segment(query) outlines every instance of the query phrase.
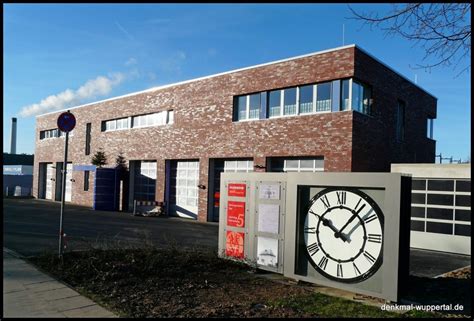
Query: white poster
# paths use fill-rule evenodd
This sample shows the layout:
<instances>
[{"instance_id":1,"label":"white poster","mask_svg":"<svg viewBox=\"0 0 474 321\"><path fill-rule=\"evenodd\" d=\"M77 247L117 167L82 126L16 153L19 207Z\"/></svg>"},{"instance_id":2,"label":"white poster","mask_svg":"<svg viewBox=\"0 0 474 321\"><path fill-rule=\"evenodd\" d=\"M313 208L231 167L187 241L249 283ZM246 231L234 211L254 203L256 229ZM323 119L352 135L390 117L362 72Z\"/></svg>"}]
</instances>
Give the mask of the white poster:
<instances>
[{"instance_id":1,"label":"white poster","mask_svg":"<svg viewBox=\"0 0 474 321\"><path fill-rule=\"evenodd\" d=\"M273 267L277 268L278 258L278 239L275 239L263 237L257 237L257 264L265 266Z\"/></svg>"},{"instance_id":2,"label":"white poster","mask_svg":"<svg viewBox=\"0 0 474 321\"><path fill-rule=\"evenodd\" d=\"M264 199L279 200L280 198L280 185L278 184L260 184L259 189L259 197L260 199Z\"/></svg>"},{"instance_id":3,"label":"white poster","mask_svg":"<svg viewBox=\"0 0 474 321\"><path fill-rule=\"evenodd\" d=\"M266 232L270 233L279 234L279 204L259 204L258 209L258 232Z\"/></svg>"}]
</instances>

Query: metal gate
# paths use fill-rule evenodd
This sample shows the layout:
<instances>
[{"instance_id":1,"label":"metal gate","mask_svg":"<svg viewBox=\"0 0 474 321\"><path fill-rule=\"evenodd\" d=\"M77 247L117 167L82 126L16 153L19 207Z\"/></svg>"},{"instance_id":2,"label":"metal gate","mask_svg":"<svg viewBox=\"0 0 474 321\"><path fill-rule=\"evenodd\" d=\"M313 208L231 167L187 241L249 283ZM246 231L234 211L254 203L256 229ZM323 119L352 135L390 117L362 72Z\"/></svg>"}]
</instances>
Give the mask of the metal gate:
<instances>
[{"instance_id":1,"label":"metal gate","mask_svg":"<svg viewBox=\"0 0 474 321\"><path fill-rule=\"evenodd\" d=\"M119 184L118 171L112 168L97 168L95 174L94 190L93 199L93 210L117 211L119 207L119 198L120 188Z\"/></svg>"}]
</instances>

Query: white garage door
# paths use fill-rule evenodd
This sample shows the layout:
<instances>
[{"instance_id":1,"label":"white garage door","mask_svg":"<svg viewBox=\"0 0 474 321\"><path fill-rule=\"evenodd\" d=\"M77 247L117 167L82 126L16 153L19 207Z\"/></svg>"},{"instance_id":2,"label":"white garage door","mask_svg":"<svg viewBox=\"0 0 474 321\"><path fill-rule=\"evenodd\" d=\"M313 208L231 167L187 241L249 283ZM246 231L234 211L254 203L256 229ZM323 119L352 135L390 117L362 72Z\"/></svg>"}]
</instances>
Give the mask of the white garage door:
<instances>
[{"instance_id":1,"label":"white garage door","mask_svg":"<svg viewBox=\"0 0 474 321\"><path fill-rule=\"evenodd\" d=\"M45 199L49 199L52 200L52 189L53 183L52 178L53 180L54 174L53 165L51 164L47 164L46 167L46 182Z\"/></svg>"},{"instance_id":2,"label":"white garage door","mask_svg":"<svg viewBox=\"0 0 474 321\"><path fill-rule=\"evenodd\" d=\"M66 180L65 197L65 201L70 202L71 202L72 198L72 164L68 163L67 166Z\"/></svg>"},{"instance_id":3,"label":"white garage door","mask_svg":"<svg viewBox=\"0 0 474 321\"><path fill-rule=\"evenodd\" d=\"M182 217L197 219L198 209L198 189L197 185L199 184L199 161L176 161L171 171L172 181L176 183L175 188L172 188L172 197L175 201L175 203L171 205L172 214Z\"/></svg>"}]
</instances>

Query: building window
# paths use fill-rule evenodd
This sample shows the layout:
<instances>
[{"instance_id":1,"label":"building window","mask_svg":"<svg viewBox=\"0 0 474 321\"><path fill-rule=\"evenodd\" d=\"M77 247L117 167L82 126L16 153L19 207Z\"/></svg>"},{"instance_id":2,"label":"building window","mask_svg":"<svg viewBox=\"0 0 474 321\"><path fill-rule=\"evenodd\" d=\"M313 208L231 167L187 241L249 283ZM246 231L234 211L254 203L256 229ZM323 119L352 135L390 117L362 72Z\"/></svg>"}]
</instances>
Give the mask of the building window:
<instances>
[{"instance_id":1,"label":"building window","mask_svg":"<svg viewBox=\"0 0 474 321\"><path fill-rule=\"evenodd\" d=\"M352 109L360 112L366 114L370 114L370 105L371 91L369 87L357 81L353 80L352 93Z\"/></svg>"},{"instance_id":2,"label":"building window","mask_svg":"<svg viewBox=\"0 0 474 321\"><path fill-rule=\"evenodd\" d=\"M224 172L253 172L254 170L254 165L253 160L226 160L224 163Z\"/></svg>"},{"instance_id":3,"label":"building window","mask_svg":"<svg viewBox=\"0 0 474 321\"><path fill-rule=\"evenodd\" d=\"M428 118L427 121L427 137L431 139L433 139L433 131L434 119L432 118Z\"/></svg>"},{"instance_id":4,"label":"building window","mask_svg":"<svg viewBox=\"0 0 474 321\"><path fill-rule=\"evenodd\" d=\"M55 129L40 131L40 140L52 138L65 137L66 135L66 133L61 131L57 128ZM73 131L71 131L70 133L69 131L69 136L73 136Z\"/></svg>"},{"instance_id":5,"label":"building window","mask_svg":"<svg viewBox=\"0 0 474 321\"><path fill-rule=\"evenodd\" d=\"M168 124L170 120L169 116L172 121L174 121L174 114L172 110L170 111L164 111L156 113L144 115L134 116L132 119L132 128L142 127L155 126L163 125ZM170 116L168 115L171 114L171 116Z\"/></svg>"},{"instance_id":6,"label":"building window","mask_svg":"<svg viewBox=\"0 0 474 321\"><path fill-rule=\"evenodd\" d=\"M267 165L270 172L317 172L324 171L324 157L272 157L267 160Z\"/></svg>"},{"instance_id":7,"label":"building window","mask_svg":"<svg viewBox=\"0 0 474 321\"><path fill-rule=\"evenodd\" d=\"M88 171L84 171L84 191L88 191L89 189L89 178L90 172Z\"/></svg>"},{"instance_id":8,"label":"building window","mask_svg":"<svg viewBox=\"0 0 474 321\"><path fill-rule=\"evenodd\" d=\"M312 85L307 85L309 86L304 86L300 87L299 94L299 111L301 114L314 112L313 111L313 92L314 86Z\"/></svg>"},{"instance_id":9,"label":"building window","mask_svg":"<svg viewBox=\"0 0 474 321\"><path fill-rule=\"evenodd\" d=\"M268 98L269 104L269 117L273 117L280 116L281 114L281 90L277 90L275 91L270 91L269 94L269 100Z\"/></svg>"},{"instance_id":10,"label":"building window","mask_svg":"<svg viewBox=\"0 0 474 321\"><path fill-rule=\"evenodd\" d=\"M261 100L260 101L261 96L259 92L258 94L249 95L249 115L248 119L258 119L259 117L260 108Z\"/></svg>"},{"instance_id":11,"label":"building window","mask_svg":"<svg viewBox=\"0 0 474 321\"><path fill-rule=\"evenodd\" d=\"M404 136L405 118L405 104L403 101L399 100L398 101L396 124L396 140L400 142L404 140Z\"/></svg>"},{"instance_id":12,"label":"building window","mask_svg":"<svg viewBox=\"0 0 474 321\"><path fill-rule=\"evenodd\" d=\"M349 94L350 83L350 79L344 79L346 80L342 80L341 93L341 109L342 111L349 110L350 108L350 101L349 97L350 93Z\"/></svg>"},{"instance_id":13,"label":"building window","mask_svg":"<svg viewBox=\"0 0 474 321\"><path fill-rule=\"evenodd\" d=\"M350 78L341 80L342 84L333 87L333 81L294 87L279 90L265 91L249 95L234 96L233 109L233 121L237 121L250 120L264 118L272 118L285 116L309 114L321 112L332 112L333 102L341 101L340 107L337 106L338 110L344 111L352 109L365 114L371 114L371 87Z\"/></svg>"},{"instance_id":14,"label":"building window","mask_svg":"<svg viewBox=\"0 0 474 321\"><path fill-rule=\"evenodd\" d=\"M102 121L102 131L111 131L124 129L144 127L155 126L170 124L174 124L174 113L173 109L168 111L163 111L155 113L143 115L139 115L131 117L126 117L112 120Z\"/></svg>"},{"instance_id":15,"label":"building window","mask_svg":"<svg viewBox=\"0 0 474 321\"><path fill-rule=\"evenodd\" d=\"M85 151L85 155L90 155L90 151L91 135L91 123L87 123L86 126L86 136Z\"/></svg>"},{"instance_id":16,"label":"building window","mask_svg":"<svg viewBox=\"0 0 474 321\"><path fill-rule=\"evenodd\" d=\"M117 119L116 122L116 128L117 130L122 129L130 128L129 127L128 122L128 118L124 118L120 119Z\"/></svg>"},{"instance_id":17,"label":"building window","mask_svg":"<svg viewBox=\"0 0 474 321\"><path fill-rule=\"evenodd\" d=\"M324 158L320 158L316 159L284 159L283 172L315 172L324 171Z\"/></svg>"},{"instance_id":18,"label":"building window","mask_svg":"<svg viewBox=\"0 0 474 321\"><path fill-rule=\"evenodd\" d=\"M297 91L296 86L295 88L291 88L287 89L284 90L284 105L283 114L286 115L295 115L296 113L296 107Z\"/></svg>"},{"instance_id":19,"label":"building window","mask_svg":"<svg viewBox=\"0 0 474 321\"><path fill-rule=\"evenodd\" d=\"M317 85L317 91L316 110L317 112L326 111L330 111L331 109L331 82L326 82L328 83L322 83Z\"/></svg>"},{"instance_id":20,"label":"building window","mask_svg":"<svg viewBox=\"0 0 474 321\"><path fill-rule=\"evenodd\" d=\"M238 120L246 120L247 118L247 113L246 115L247 109L247 96L241 96L239 97L238 98Z\"/></svg>"},{"instance_id":21,"label":"building window","mask_svg":"<svg viewBox=\"0 0 474 321\"><path fill-rule=\"evenodd\" d=\"M257 94L239 96L237 99L237 121L247 120L254 119L259 119L260 114L261 102L261 93L255 93Z\"/></svg>"},{"instance_id":22,"label":"building window","mask_svg":"<svg viewBox=\"0 0 474 321\"><path fill-rule=\"evenodd\" d=\"M110 121L105 121L105 131L111 131L116 129L116 120L108 120Z\"/></svg>"}]
</instances>

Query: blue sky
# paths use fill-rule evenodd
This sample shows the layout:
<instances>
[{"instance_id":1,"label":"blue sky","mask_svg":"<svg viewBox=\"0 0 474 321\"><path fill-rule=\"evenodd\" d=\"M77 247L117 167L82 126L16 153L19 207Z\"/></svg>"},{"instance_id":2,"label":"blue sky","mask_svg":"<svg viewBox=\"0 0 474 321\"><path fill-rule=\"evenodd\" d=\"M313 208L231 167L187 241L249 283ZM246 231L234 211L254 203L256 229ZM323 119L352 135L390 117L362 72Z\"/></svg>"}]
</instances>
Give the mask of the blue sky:
<instances>
[{"instance_id":1,"label":"blue sky","mask_svg":"<svg viewBox=\"0 0 474 321\"><path fill-rule=\"evenodd\" d=\"M4 4L4 94L3 98L4 108L3 139L4 151L10 152L11 117L18 117L17 153L34 153L35 116L29 116L36 110L40 111L62 103L76 105L143 90L157 86L336 47L343 46L342 27L344 23L344 44L356 44L410 79L415 81L415 73L419 85L438 98L438 114L434 126L434 137L437 142L437 153L465 160L470 154L470 101L470 71L455 78L458 72L448 68L437 68L429 72L409 67L422 62L424 51L400 37L385 37L381 31L362 26L360 21L345 19L352 16L346 4L219 4L132 4L76 4L60 5ZM385 4L353 5L355 9L385 11L389 6Z\"/></svg>"}]
</instances>

